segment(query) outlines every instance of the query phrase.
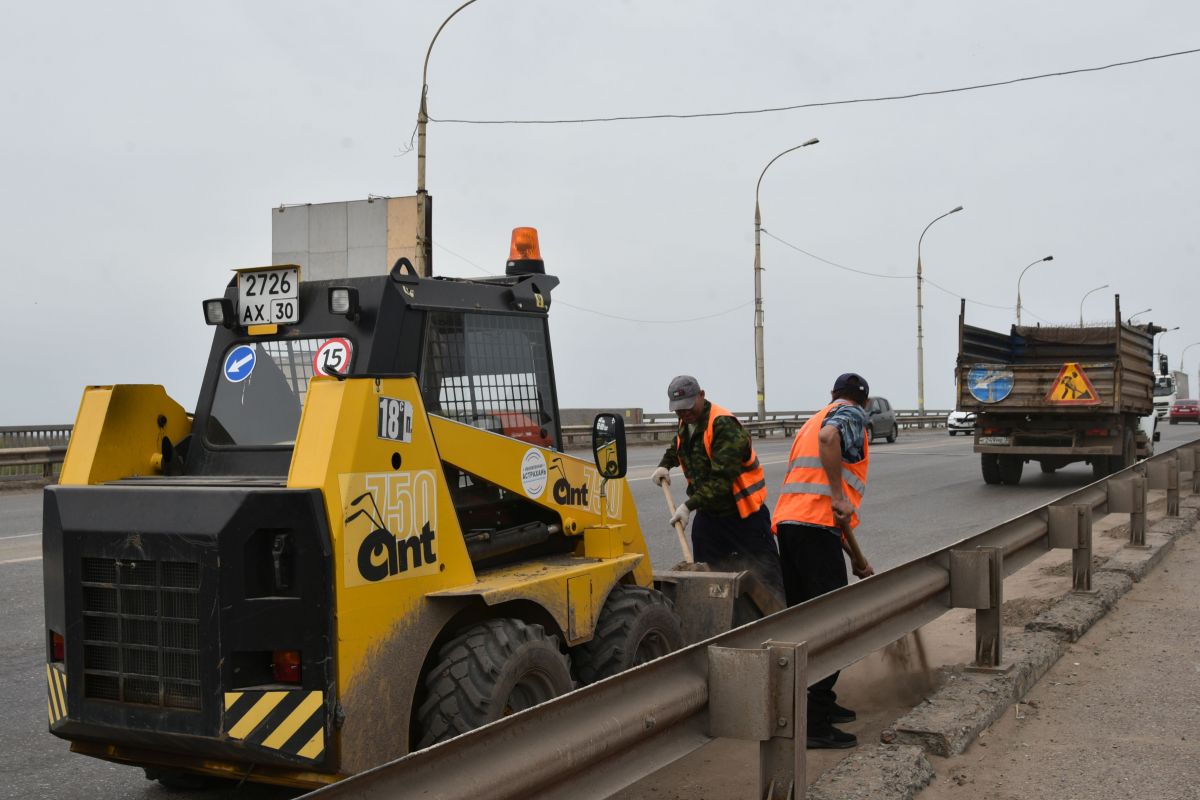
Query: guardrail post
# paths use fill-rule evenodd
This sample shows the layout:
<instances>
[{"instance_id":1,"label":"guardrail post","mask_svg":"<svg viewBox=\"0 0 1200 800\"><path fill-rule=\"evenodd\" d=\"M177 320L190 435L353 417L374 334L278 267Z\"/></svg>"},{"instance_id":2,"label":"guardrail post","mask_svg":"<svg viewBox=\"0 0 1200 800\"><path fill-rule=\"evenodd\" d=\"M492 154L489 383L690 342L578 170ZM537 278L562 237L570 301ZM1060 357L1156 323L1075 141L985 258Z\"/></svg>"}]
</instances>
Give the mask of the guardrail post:
<instances>
[{"instance_id":1,"label":"guardrail post","mask_svg":"<svg viewBox=\"0 0 1200 800\"><path fill-rule=\"evenodd\" d=\"M1200 465L1200 445L1192 448L1193 467L1192 474L1192 490L1193 494L1200 494L1200 469L1195 468Z\"/></svg>"},{"instance_id":2,"label":"guardrail post","mask_svg":"<svg viewBox=\"0 0 1200 800\"><path fill-rule=\"evenodd\" d=\"M1180 464L1176 453L1169 453L1164 456L1145 462L1144 466L1148 488L1154 490L1165 490L1167 495L1167 516L1179 516L1179 476Z\"/></svg>"},{"instance_id":3,"label":"guardrail post","mask_svg":"<svg viewBox=\"0 0 1200 800\"><path fill-rule=\"evenodd\" d=\"M1147 480L1145 475L1139 472L1135 472L1131 479L1132 494L1130 516L1130 537L1129 546L1136 547L1145 547L1146 506Z\"/></svg>"},{"instance_id":4,"label":"guardrail post","mask_svg":"<svg viewBox=\"0 0 1200 800\"><path fill-rule=\"evenodd\" d=\"M1001 616L1003 597L1003 549L999 547L981 547L971 550L950 550L950 586L951 608L976 608L976 640L974 669L991 671L1002 669L1003 651Z\"/></svg>"},{"instance_id":5,"label":"guardrail post","mask_svg":"<svg viewBox=\"0 0 1200 800\"><path fill-rule=\"evenodd\" d=\"M708 646L709 676L709 734L714 737L733 738L759 742L759 773L757 797L763 800L790 800L804 795L806 784L807 645L768 641L758 650Z\"/></svg>"},{"instance_id":6,"label":"guardrail post","mask_svg":"<svg viewBox=\"0 0 1200 800\"><path fill-rule=\"evenodd\" d=\"M1050 548L1068 548L1072 550L1072 590L1076 592L1092 592L1092 534L1093 514L1091 504L1072 504L1068 505L1052 506L1048 508L1048 539Z\"/></svg>"}]
</instances>

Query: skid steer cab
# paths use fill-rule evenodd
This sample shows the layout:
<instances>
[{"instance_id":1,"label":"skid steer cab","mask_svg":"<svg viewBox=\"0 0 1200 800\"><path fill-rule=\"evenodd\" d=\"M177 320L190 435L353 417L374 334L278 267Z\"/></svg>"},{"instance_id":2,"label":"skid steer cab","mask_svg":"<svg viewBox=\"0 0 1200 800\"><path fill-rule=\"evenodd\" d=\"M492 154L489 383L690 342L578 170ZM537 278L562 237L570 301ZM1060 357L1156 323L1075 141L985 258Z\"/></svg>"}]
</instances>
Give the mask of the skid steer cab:
<instances>
[{"instance_id":1,"label":"skid steer cab","mask_svg":"<svg viewBox=\"0 0 1200 800\"><path fill-rule=\"evenodd\" d=\"M193 414L156 386L89 386L84 393L59 484L44 492L44 551L46 674L50 730L86 755L145 768L148 776L176 786L222 777L312 788L378 765L670 652L682 644L680 622L669 600L654 587L647 551L628 484L621 419L606 414L596 422L593 460L563 453L547 317L557 279L544 273L535 230L517 229L504 275L472 280L418 277L403 258L387 275L322 279L293 264L238 270L223 294L202 303L215 334Z\"/></svg>"}]
</instances>

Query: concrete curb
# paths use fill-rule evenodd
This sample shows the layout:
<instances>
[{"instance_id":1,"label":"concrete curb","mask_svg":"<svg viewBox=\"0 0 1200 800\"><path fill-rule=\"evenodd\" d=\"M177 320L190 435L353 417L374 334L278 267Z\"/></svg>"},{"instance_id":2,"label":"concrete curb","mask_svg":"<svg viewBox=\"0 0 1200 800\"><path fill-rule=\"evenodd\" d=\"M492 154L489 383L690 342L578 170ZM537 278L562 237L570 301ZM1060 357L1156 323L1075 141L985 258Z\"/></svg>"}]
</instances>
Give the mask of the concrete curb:
<instances>
[{"instance_id":1,"label":"concrete curb","mask_svg":"<svg viewBox=\"0 0 1200 800\"><path fill-rule=\"evenodd\" d=\"M863 749L844 759L836 766L824 773L818 781L808 788L806 800L910 800L934 778L934 770L920 747L892 744L887 744Z\"/></svg>"},{"instance_id":2,"label":"concrete curb","mask_svg":"<svg viewBox=\"0 0 1200 800\"><path fill-rule=\"evenodd\" d=\"M1069 642L1075 642L1116 604L1118 599L1132 588L1133 579L1122 572L1097 572L1093 577L1093 593L1070 593L1026 625L1026 630L1031 632L1042 631L1054 634Z\"/></svg>"},{"instance_id":3,"label":"concrete curb","mask_svg":"<svg viewBox=\"0 0 1200 800\"><path fill-rule=\"evenodd\" d=\"M1146 533L1147 548L1124 548L1093 575L1094 593L1069 593L1027 625L1025 633L1008 635L1005 639L1007 673L975 673L959 667L949 669L943 687L894 723L895 742L935 755L948 756L960 754L985 729L1002 716L1010 705L1020 700L1063 654L1070 642L1074 642L1103 617L1132 586L1152 570L1174 547L1174 539L1194 530L1196 509L1200 509L1200 497L1187 497L1180 518L1163 518Z\"/></svg>"},{"instance_id":4,"label":"concrete curb","mask_svg":"<svg viewBox=\"0 0 1200 800\"><path fill-rule=\"evenodd\" d=\"M917 746L934 755L947 756L959 754L985 729L1002 716L1010 705L1020 699L1065 652L1066 642L1058 634L1038 631L1010 634L1005 639L1007 671L1002 673L969 672L960 667L950 670L945 685L893 725L896 743Z\"/></svg>"},{"instance_id":5,"label":"concrete curb","mask_svg":"<svg viewBox=\"0 0 1200 800\"><path fill-rule=\"evenodd\" d=\"M1165 556L1174 546L1174 538L1165 534L1148 531L1145 537L1146 544L1145 548L1128 546L1114 554L1096 573L1111 572L1122 573L1129 576L1134 582L1138 582L1163 560Z\"/></svg>"}]
</instances>

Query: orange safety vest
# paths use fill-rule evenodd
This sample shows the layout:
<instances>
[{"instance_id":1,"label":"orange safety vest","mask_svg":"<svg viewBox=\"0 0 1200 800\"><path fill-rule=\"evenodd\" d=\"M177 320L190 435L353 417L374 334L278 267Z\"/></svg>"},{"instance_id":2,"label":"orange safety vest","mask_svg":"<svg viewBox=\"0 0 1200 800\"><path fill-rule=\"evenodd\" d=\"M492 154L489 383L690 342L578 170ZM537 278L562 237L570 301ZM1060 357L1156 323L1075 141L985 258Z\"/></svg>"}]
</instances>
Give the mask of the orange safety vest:
<instances>
[{"instance_id":1,"label":"orange safety vest","mask_svg":"<svg viewBox=\"0 0 1200 800\"><path fill-rule=\"evenodd\" d=\"M742 462L742 470L731 486L740 517L745 518L758 511L764 504L766 497L766 485L764 472L751 444L749 456ZM727 410L710 402L708 422L703 441L707 455L711 461L712 454L713 424L718 417L730 417L737 423L737 417ZM676 453L682 448L682 423L675 441ZM690 483L691 478L687 476L682 459L679 459L680 466Z\"/></svg>"},{"instance_id":2,"label":"orange safety vest","mask_svg":"<svg viewBox=\"0 0 1200 800\"><path fill-rule=\"evenodd\" d=\"M807 421L796 434L789 456L789 466L773 516L773 530L783 521L838 528L833 515L830 484L820 460L818 435L825 419L834 408L848 401L838 400L827 406ZM859 524L857 511L867 487L869 460L868 436L864 433L863 458L857 463L842 465L842 490L855 509L850 522L851 529Z\"/></svg>"}]
</instances>

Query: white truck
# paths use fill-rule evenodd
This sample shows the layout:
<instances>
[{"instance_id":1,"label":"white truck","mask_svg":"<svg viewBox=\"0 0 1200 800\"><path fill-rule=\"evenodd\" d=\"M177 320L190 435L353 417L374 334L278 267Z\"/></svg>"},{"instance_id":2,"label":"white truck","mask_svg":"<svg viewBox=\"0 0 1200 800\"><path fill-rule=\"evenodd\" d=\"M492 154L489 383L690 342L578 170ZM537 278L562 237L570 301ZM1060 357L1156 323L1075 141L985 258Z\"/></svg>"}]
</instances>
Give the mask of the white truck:
<instances>
[{"instance_id":1,"label":"white truck","mask_svg":"<svg viewBox=\"0 0 1200 800\"><path fill-rule=\"evenodd\" d=\"M1166 418L1172 405L1176 400L1189 398L1188 376L1185 372L1178 370L1173 370L1168 372L1164 371L1156 376L1153 401L1155 414L1159 419Z\"/></svg>"}]
</instances>

